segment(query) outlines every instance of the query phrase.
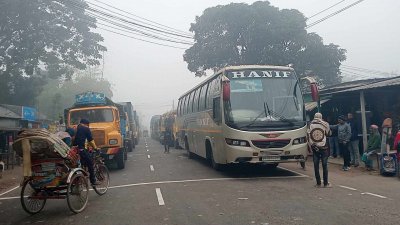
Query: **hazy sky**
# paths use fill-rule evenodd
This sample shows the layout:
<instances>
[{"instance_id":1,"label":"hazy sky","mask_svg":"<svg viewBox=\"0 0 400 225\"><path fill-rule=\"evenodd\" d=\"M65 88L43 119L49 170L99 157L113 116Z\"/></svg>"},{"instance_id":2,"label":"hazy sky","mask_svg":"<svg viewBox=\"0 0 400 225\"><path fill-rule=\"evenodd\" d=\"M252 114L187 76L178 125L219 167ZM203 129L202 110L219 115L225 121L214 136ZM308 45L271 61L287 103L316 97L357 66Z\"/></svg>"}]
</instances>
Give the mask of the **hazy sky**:
<instances>
[{"instance_id":1,"label":"hazy sky","mask_svg":"<svg viewBox=\"0 0 400 225\"><path fill-rule=\"evenodd\" d=\"M198 78L188 71L186 62L182 61L184 50L168 48L138 41L99 30L105 39L104 43L108 49L105 55L105 77L113 83L114 101L131 101L142 116L143 125L147 126L151 115L160 114L172 108L172 103L175 99L175 106L180 95L206 78ZM344 64L359 67L400 73L400 31L399 26L400 16L398 12L400 8L400 0L367 0L307 30L318 33L324 40L325 44L334 43L348 50L347 59ZM188 31L191 23L195 21L195 16L200 16L206 8L236 2L252 3L255 1L203 0L101 0L117 7L162 24L182 30ZM270 0L271 4L280 8L289 8L298 9L306 16L310 16L334 4L340 0ZM330 12L339 9L357 0L347 0ZM327 13L314 18L320 19Z\"/></svg>"}]
</instances>

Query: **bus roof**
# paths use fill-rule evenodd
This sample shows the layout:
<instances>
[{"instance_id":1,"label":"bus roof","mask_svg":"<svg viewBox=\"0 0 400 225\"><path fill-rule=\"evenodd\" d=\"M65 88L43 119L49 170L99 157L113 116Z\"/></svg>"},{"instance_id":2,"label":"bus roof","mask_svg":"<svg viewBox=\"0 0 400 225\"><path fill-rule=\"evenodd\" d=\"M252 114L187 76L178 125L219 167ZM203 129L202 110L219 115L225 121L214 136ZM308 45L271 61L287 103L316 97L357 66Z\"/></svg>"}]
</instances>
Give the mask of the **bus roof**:
<instances>
[{"instance_id":1,"label":"bus roof","mask_svg":"<svg viewBox=\"0 0 400 225\"><path fill-rule=\"evenodd\" d=\"M210 80L211 80L216 76L228 70L232 70L249 69L269 69L284 70L288 70L293 71L295 70L291 67L287 66L283 66L265 65L238 65L236 66L228 66L223 68L219 70L211 76L202 82L180 96L179 99L180 99L199 87Z\"/></svg>"}]
</instances>

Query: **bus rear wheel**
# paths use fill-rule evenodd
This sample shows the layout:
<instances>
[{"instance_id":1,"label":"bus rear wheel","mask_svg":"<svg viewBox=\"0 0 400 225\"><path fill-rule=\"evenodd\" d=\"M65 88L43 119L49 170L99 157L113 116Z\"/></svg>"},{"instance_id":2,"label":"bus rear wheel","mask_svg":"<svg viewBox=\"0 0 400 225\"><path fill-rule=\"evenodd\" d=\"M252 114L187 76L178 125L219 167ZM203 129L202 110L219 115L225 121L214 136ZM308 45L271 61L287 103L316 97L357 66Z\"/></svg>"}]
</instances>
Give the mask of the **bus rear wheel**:
<instances>
[{"instance_id":1,"label":"bus rear wheel","mask_svg":"<svg viewBox=\"0 0 400 225\"><path fill-rule=\"evenodd\" d=\"M191 152L189 146L187 138L185 138L185 150L186 148L188 158L191 159L194 157L194 153Z\"/></svg>"}]
</instances>

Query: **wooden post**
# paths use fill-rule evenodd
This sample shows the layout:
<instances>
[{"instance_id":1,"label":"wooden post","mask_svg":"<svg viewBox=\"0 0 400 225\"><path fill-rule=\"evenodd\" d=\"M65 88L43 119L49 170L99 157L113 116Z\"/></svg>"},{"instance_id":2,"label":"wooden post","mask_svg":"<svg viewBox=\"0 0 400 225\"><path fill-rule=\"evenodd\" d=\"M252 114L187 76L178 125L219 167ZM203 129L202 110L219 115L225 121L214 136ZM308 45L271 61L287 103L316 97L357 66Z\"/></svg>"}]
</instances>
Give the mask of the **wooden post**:
<instances>
[{"instance_id":1,"label":"wooden post","mask_svg":"<svg viewBox=\"0 0 400 225\"><path fill-rule=\"evenodd\" d=\"M368 144L367 137L368 134L367 133L366 115L365 106L365 102L364 91L361 91L360 94L360 106L361 110L362 128L363 146L364 150L366 149Z\"/></svg>"},{"instance_id":2,"label":"wooden post","mask_svg":"<svg viewBox=\"0 0 400 225\"><path fill-rule=\"evenodd\" d=\"M31 166L31 150L30 141L27 139L23 139L21 145L22 143L23 155L23 176L25 177L29 177L32 175Z\"/></svg>"}]
</instances>

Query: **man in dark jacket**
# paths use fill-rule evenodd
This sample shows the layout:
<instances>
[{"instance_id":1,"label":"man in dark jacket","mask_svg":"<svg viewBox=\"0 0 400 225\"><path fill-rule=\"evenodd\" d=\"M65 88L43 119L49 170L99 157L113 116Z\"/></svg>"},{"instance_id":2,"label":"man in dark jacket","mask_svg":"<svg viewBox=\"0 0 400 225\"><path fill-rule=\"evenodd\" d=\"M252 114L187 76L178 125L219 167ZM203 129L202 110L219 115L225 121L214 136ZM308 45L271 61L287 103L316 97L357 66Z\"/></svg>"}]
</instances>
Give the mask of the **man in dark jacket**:
<instances>
[{"instance_id":1,"label":"man in dark jacket","mask_svg":"<svg viewBox=\"0 0 400 225\"><path fill-rule=\"evenodd\" d=\"M97 150L97 147L92 136L92 134L89 128L89 121L86 119L81 119L80 123L77 128L76 135L75 133L74 146L78 146L80 158L81 163L86 166L87 166L89 171L90 177L90 181L92 185L97 185L95 176L94 171L93 163L90 155L85 145L86 145L86 140L93 148L93 149Z\"/></svg>"},{"instance_id":2,"label":"man in dark jacket","mask_svg":"<svg viewBox=\"0 0 400 225\"><path fill-rule=\"evenodd\" d=\"M347 117L347 121L350 126L351 130L351 136L350 141L348 146L350 154L351 162L349 163L355 167L358 167L359 165L360 160L359 147L358 130L357 125L355 121L352 113L348 113Z\"/></svg>"}]
</instances>

